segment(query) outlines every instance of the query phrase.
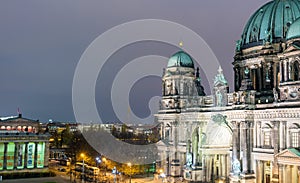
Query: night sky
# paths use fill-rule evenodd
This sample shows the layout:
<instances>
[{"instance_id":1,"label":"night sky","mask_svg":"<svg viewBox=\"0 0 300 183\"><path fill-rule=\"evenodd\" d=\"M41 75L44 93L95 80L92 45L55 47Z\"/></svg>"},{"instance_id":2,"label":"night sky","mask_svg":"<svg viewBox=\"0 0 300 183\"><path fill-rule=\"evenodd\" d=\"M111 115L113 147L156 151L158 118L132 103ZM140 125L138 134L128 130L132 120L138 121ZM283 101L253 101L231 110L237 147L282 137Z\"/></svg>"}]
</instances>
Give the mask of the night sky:
<instances>
[{"instance_id":1,"label":"night sky","mask_svg":"<svg viewBox=\"0 0 300 183\"><path fill-rule=\"evenodd\" d=\"M74 73L81 56L90 44L99 36L106 31L125 22L144 19L160 19L175 22L191 29L203 38L211 48L221 64L225 75L230 85L230 91L233 91L233 78L232 65L235 47L235 41L239 39L245 25L250 16L261 6L267 2L262 0L191 0L187 1L179 0L92 0L47 0L43 1L37 0L1 0L0 5L0 83L1 87L0 94L0 116L16 115L19 107L24 117L39 120L45 122L51 119L55 121L75 121L72 103L72 86ZM115 115L111 106L110 95L113 78L124 65L137 58L149 55L157 55L165 57L169 57L181 48L161 42L149 41L144 41L127 45L116 52L108 59L99 75L95 89L96 95L95 99L99 114L103 122L112 122L119 121ZM131 89L129 96L119 96L128 98L131 108L130 113L134 113L141 118L147 117L149 113L148 104L151 97L161 95L161 82L159 77L148 76L139 79ZM206 89L206 93L211 93L206 83L210 78L206 78L201 74L203 84ZM160 72L167 66L162 64ZM201 61L208 65L210 61Z\"/></svg>"}]
</instances>

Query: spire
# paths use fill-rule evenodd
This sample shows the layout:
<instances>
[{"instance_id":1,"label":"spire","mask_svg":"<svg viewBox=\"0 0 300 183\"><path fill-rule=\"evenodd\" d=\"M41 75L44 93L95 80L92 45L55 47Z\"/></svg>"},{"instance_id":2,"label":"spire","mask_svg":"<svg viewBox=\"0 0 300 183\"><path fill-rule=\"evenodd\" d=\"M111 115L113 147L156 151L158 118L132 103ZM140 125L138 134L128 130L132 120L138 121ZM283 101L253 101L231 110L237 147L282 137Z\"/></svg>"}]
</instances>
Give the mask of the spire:
<instances>
[{"instance_id":1,"label":"spire","mask_svg":"<svg viewBox=\"0 0 300 183\"><path fill-rule=\"evenodd\" d=\"M223 70L221 66L219 66L218 70L218 74L223 74Z\"/></svg>"},{"instance_id":2,"label":"spire","mask_svg":"<svg viewBox=\"0 0 300 183\"><path fill-rule=\"evenodd\" d=\"M197 67L196 76L196 78L199 78L199 67Z\"/></svg>"}]
</instances>

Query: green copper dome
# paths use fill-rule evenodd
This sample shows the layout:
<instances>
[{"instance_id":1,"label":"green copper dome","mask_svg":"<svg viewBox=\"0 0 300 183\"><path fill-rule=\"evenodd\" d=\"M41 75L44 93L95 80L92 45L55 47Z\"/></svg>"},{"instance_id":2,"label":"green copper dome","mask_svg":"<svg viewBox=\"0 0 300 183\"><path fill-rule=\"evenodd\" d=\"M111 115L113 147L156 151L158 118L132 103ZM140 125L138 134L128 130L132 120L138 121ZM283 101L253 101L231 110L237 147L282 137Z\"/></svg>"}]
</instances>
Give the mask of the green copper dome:
<instances>
[{"instance_id":1,"label":"green copper dome","mask_svg":"<svg viewBox=\"0 0 300 183\"><path fill-rule=\"evenodd\" d=\"M291 25L300 15L300 0L274 0L264 5L254 13L246 25L244 29L240 43L241 48L245 48L254 46L261 45L265 42L272 42L272 43L281 41L285 41L287 31Z\"/></svg>"},{"instance_id":2,"label":"green copper dome","mask_svg":"<svg viewBox=\"0 0 300 183\"><path fill-rule=\"evenodd\" d=\"M290 27L287 33L287 40L295 38L300 38L300 18L298 18Z\"/></svg>"},{"instance_id":3,"label":"green copper dome","mask_svg":"<svg viewBox=\"0 0 300 183\"><path fill-rule=\"evenodd\" d=\"M180 51L176 53L169 59L168 64L167 68L168 67L185 67L194 68L194 63L191 57L187 53L183 51Z\"/></svg>"}]
</instances>

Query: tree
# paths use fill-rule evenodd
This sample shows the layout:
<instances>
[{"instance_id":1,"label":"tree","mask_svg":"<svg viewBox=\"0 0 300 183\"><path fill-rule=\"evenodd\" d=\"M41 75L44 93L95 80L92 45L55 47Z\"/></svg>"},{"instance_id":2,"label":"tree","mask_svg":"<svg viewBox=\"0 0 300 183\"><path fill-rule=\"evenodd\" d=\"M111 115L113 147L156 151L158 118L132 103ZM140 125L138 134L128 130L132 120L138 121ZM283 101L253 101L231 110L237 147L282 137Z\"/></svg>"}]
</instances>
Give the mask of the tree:
<instances>
[{"instance_id":1,"label":"tree","mask_svg":"<svg viewBox=\"0 0 300 183\"><path fill-rule=\"evenodd\" d=\"M70 130L70 126L68 123L66 126L66 130L65 128L61 133L61 147L66 146L64 147L69 147L69 145L70 145L72 141L72 137L73 135L71 131Z\"/></svg>"},{"instance_id":2,"label":"tree","mask_svg":"<svg viewBox=\"0 0 300 183\"><path fill-rule=\"evenodd\" d=\"M52 136L54 140L54 147L58 148L62 147L60 145L60 136L58 132L57 131L56 129L52 134Z\"/></svg>"}]
</instances>

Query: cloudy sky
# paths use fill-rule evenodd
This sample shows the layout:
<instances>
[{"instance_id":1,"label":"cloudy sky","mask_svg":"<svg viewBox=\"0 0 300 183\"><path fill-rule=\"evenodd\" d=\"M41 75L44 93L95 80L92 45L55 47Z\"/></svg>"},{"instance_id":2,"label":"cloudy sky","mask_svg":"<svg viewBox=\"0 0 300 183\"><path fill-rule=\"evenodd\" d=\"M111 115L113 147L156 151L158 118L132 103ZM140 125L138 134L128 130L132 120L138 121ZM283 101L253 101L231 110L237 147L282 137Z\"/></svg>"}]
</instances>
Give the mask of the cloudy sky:
<instances>
[{"instance_id":1,"label":"cloudy sky","mask_svg":"<svg viewBox=\"0 0 300 183\"><path fill-rule=\"evenodd\" d=\"M47 0L43 1L35 0L2 0L0 4L0 82L1 86L0 95L0 116L16 115L18 106L25 117L45 121L52 119L56 121L75 121L72 103L72 85L74 73L81 56L93 40L109 29L129 21L145 19L159 19L171 21L185 26L194 31L204 39L214 52L222 66L226 77L229 81L232 92L233 81L232 64L235 47L235 41L239 39L244 26L252 13L266 2L262 0L190 0L186 1L180 0L94 0L87 1L83 0ZM96 95L95 100L102 120L106 122L118 121L111 106L110 97L112 80L125 63L137 58L148 55L157 55L165 57L169 57L180 48L160 42L145 41L128 45L114 53L106 62L106 70L99 75L95 89ZM160 95L160 79L156 77L146 77L140 79L132 88L129 96L121 96L129 98L133 113L144 118L149 112L148 105L149 99L153 96ZM161 65L162 70L165 65ZM204 84L207 79L203 79Z\"/></svg>"}]
</instances>

